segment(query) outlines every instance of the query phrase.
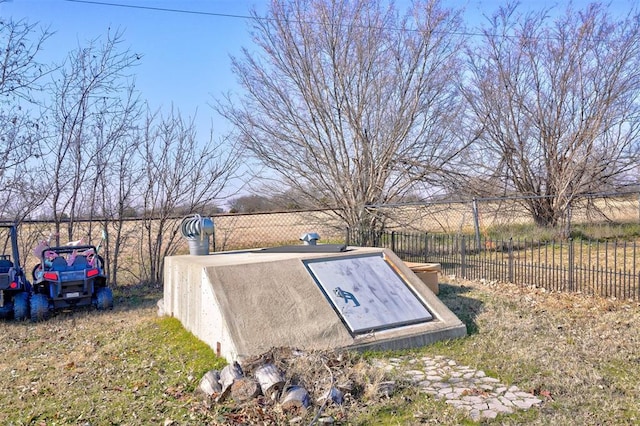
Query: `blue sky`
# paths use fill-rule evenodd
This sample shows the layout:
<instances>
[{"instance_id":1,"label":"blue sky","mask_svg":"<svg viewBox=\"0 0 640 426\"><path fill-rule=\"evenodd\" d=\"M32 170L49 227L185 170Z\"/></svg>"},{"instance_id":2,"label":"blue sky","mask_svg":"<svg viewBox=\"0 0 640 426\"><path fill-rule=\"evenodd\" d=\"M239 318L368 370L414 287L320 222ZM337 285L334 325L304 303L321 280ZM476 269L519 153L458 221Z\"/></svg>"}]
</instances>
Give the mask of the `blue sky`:
<instances>
[{"instance_id":1,"label":"blue sky","mask_svg":"<svg viewBox=\"0 0 640 426\"><path fill-rule=\"evenodd\" d=\"M148 100L152 109L160 108L167 109L172 105L179 108L183 115L196 116L201 131L206 132L213 119L214 132L218 134L228 130L225 123L216 117L209 105L213 97L228 91L238 91L235 77L231 74L229 55L238 55L242 46L252 47L248 29L249 21L243 18L253 6L265 11L267 0L100 0L84 2L80 0L11 0L0 4L0 15L17 19L25 19L31 23L37 22L55 32L45 47L41 60L45 62L62 61L68 52L89 40L105 35L109 28L124 30L125 47L143 55L141 63L135 70L137 85L144 99ZM447 5L466 8L467 23L478 22L483 14L490 15L502 1L494 0L448 0ZM523 4L537 7L559 5L567 3L547 0L528 1L524 0ZM632 0L612 0L613 10L628 10ZM190 11L195 13L153 10L147 8L157 8ZM577 0L574 4L583 5L587 1ZM131 6L122 8L116 4Z\"/></svg>"},{"instance_id":2,"label":"blue sky","mask_svg":"<svg viewBox=\"0 0 640 426\"><path fill-rule=\"evenodd\" d=\"M137 87L153 109L159 108L168 109L172 104L180 109L184 115L194 116L197 112L198 121L206 129L211 120L212 110L207 104L211 99L211 95L234 89L235 81L229 70L229 54L239 52L242 45L248 44L248 20L232 17L173 12L107 5L83 3L61 0L12 0L0 5L0 13L4 18L25 19L31 23L38 22L56 33L47 42L40 60L44 62L61 62L69 51L89 40L105 35L109 29L124 31L124 47L143 55L140 65L134 69ZM231 15L247 15L254 2L249 0L180 0L153 1L149 0L107 0L105 3L184 10ZM214 126L214 131L221 131L222 122Z\"/></svg>"},{"instance_id":3,"label":"blue sky","mask_svg":"<svg viewBox=\"0 0 640 426\"><path fill-rule=\"evenodd\" d=\"M242 46L251 47L247 19L243 19L253 6L265 11L267 0L99 0L86 2L62 0L11 0L0 4L0 13L4 18L25 19L32 23L37 22L55 32L45 47L41 61L62 61L67 53L85 41L105 35L109 28L124 30L125 47L143 55L142 63L135 69L137 85L144 99L148 100L152 109L177 106L184 115L193 116L197 113L198 128L206 134L212 119L215 133L220 134L227 130L226 124L216 117L209 105L213 96L226 92L239 90L230 69L229 55L238 55ZM490 15L502 1L494 0L448 0L447 5L466 8L467 23L478 22L482 14ZM522 4L540 7L567 3L547 0L526 1ZM628 10L632 0L612 0L613 10ZM158 8L191 11L197 13L185 13L145 9ZM579 0L574 3L582 6L587 1ZM122 7L115 4L134 6ZM409 1L401 0L399 4Z\"/></svg>"}]
</instances>

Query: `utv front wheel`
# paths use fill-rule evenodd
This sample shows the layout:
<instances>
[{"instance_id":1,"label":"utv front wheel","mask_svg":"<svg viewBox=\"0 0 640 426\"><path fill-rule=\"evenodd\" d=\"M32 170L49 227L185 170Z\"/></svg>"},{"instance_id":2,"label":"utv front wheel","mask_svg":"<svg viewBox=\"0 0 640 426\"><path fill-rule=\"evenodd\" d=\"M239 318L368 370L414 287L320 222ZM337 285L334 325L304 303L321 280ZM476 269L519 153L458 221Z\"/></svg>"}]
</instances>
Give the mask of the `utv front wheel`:
<instances>
[{"instance_id":1,"label":"utv front wheel","mask_svg":"<svg viewBox=\"0 0 640 426\"><path fill-rule=\"evenodd\" d=\"M13 301L14 305L13 307L14 315L14 319L18 321L22 321L28 318L29 314L29 296L27 292L20 292L14 296Z\"/></svg>"},{"instance_id":2,"label":"utv front wheel","mask_svg":"<svg viewBox=\"0 0 640 426\"><path fill-rule=\"evenodd\" d=\"M45 295L41 294L34 294L31 298L30 306L31 310L31 319L33 322L42 321L48 319L50 314L49 307L49 303L48 299Z\"/></svg>"},{"instance_id":3,"label":"utv front wheel","mask_svg":"<svg viewBox=\"0 0 640 426\"><path fill-rule=\"evenodd\" d=\"M111 289L107 287L99 288L96 295L95 303L96 309L100 310L113 309L113 297Z\"/></svg>"}]
</instances>

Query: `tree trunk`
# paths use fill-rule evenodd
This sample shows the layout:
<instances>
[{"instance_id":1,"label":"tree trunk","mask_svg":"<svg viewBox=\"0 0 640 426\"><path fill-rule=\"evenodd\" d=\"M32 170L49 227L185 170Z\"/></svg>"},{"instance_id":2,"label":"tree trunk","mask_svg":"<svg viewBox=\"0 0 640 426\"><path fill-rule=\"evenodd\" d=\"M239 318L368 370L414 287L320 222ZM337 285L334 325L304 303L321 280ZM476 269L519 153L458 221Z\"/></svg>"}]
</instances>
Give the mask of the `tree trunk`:
<instances>
[{"instance_id":1,"label":"tree trunk","mask_svg":"<svg viewBox=\"0 0 640 426\"><path fill-rule=\"evenodd\" d=\"M224 367L220 374L220 383L222 388L218 400L224 399L230 392L232 384L237 380L244 376L243 372L240 366L237 362L232 363Z\"/></svg>"},{"instance_id":2,"label":"tree trunk","mask_svg":"<svg viewBox=\"0 0 640 426\"><path fill-rule=\"evenodd\" d=\"M304 411L310 404L310 398L308 393L306 389L300 386L290 386L285 390L283 400L281 406L284 411Z\"/></svg>"},{"instance_id":3,"label":"tree trunk","mask_svg":"<svg viewBox=\"0 0 640 426\"><path fill-rule=\"evenodd\" d=\"M268 363L270 364L265 364L259 367L255 370L254 375L258 381L263 395L275 399L284 386L285 378L275 365Z\"/></svg>"},{"instance_id":4,"label":"tree trunk","mask_svg":"<svg viewBox=\"0 0 640 426\"><path fill-rule=\"evenodd\" d=\"M256 397L260 394L260 387L256 380L252 378L244 377L235 379L231 386L231 396L235 402L245 402L250 400Z\"/></svg>"}]
</instances>

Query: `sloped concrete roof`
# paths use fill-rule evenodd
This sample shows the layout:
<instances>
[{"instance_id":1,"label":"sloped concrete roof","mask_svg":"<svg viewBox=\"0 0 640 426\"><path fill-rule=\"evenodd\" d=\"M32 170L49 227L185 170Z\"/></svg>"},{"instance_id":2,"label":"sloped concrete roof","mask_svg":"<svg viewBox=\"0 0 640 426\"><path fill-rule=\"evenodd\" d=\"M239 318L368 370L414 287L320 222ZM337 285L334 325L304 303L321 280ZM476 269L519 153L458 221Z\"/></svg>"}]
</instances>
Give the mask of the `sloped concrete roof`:
<instances>
[{"instance_id":1,"label":"sloped concrete roof","mask_svg":"<svg viewBox=\"0 0 640 426\"><path fill-rule=\"evenodd\" d=\"M422 346L438 340L457 338L466 335L466 327L393 252L387 249L351 247L341 253L303 252L268 252L260 250L215 253L203 256L174 256L165 258L164 282L164 309L166 314L177 317L184 326L230 362L262 353L273 347L287 346L302 349L397 349ZM433 321L381 330L370 333L355 335L349 331L342 318L305 265L305 261L322 258L329 259L380 253L433 315Z\"/></svg>"}]
</instances>

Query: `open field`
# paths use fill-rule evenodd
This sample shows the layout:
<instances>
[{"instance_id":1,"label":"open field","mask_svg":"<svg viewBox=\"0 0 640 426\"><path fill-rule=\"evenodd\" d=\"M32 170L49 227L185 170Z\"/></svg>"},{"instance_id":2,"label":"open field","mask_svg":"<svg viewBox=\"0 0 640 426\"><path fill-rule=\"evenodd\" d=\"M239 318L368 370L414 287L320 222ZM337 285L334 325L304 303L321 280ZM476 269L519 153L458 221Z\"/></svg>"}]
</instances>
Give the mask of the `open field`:
<instances>
[{"instance_id":1,"label":"open field","mask_svg":"<svg viewBox=\"0 0 640 426\"><path fill-rule=\"evenodd\" d=\"M381 206L374 211L387 220L387 229L391 230L454 234L472 234L475 230L475 221L473 204L471 200L463 202L447 202L443 201L426 204ZM592 230L610 224L631 223L639 224L640 220L640 201L635 194L627 197L585 199L575 203L571 210L571 227L586 225ZM532 236L525 234L512 233L528 229L534 228L531 215L520 202L512 199L486 201L481 200L477 201L477 224L481 233L485 236L500 237L502 238Z\"/></svg>"},{"instance_id":2,"label":"open field","mask_svg":"<svg viewBox=\"0 0 640 426\"><path fill-rule=\"evenodd\" d=\"M199 379L208 369L221 367L222 361L215 358L212 351L183 330L175 320L157 318L155 302L162 296L160 288L123 286L116 289L116 306L113 311L101 312L92 311L64 312L42 324L0 322L0 375L3 385L0 389L0 424L26 425L181 424L238 424L242 411L269 413L269 424L288 424L290 419L268 405L240 407L232 403L217 405L204 401L193 393ZM544 399L542 408L497 417L494 424L637 424L640 420L640 368L640 308L639 304L555 293L510 285L441 280L441 298L467 325L469 337L400 353L405 358L442 355L485 372L507 384L513 384ZM347 408L331 407L325 414L342 419L342 424L458 424L469 421L452 407L417 392L410 384L400 381L398 391L389 398L361 397L358 404ZM399 354L376 353L367 355L363 360L386 359ZM315 412L307 413L302 424L308 424Z\"/></svg>"}]
</instances>

